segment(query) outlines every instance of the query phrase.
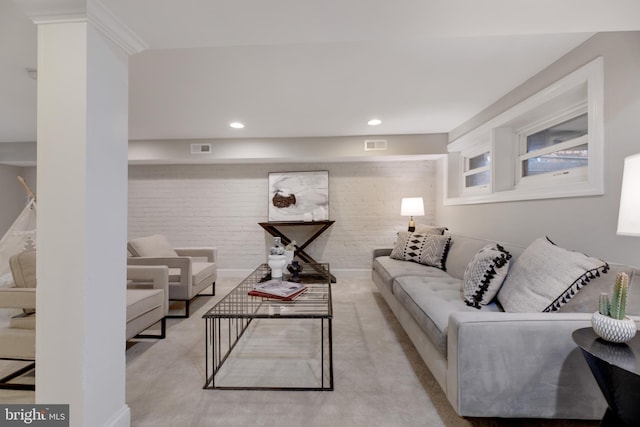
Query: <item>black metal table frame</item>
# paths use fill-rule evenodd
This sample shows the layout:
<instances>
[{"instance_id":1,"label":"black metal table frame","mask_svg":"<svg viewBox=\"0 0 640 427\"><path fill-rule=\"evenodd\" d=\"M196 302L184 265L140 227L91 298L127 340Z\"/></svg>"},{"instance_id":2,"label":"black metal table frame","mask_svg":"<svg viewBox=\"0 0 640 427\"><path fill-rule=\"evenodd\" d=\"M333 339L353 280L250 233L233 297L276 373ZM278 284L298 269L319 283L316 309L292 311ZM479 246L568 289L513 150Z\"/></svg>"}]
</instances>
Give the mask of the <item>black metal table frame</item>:
<instances>
[{"instance_id":1,"label":"black metal table frame","mask_svg":"<svg viewBox=\"0 0 640 427\"><path fill-rule=\"evenodd\" d=\"M210 314L211 310L204 315L205 321L205 375L206 381L202 389L237 390L275 390L298 391L330 391L334 390L333 375L333 351L331 286L328 282L328 313L324 315L300 314L302 315L256 314L263 306L273 300L249 296L243 291L237 295L240 299L236 304L244 304L242 298L246 297L248 301L254 302L254 313L228 313L216 315ZM273 320L286 319L316 319L321 321L321 379L319 387L279 387L257 386L219 386L215 384L215 377L254 319L269 319ZM222 336L221 331L224 326L223 322L227 323L228 339L226 351L222 351ZM327 334L328 374L328 381L325 380L325 333ZM244 281L231 291L229 295L238 290L242 285ZM277 305L282 303L285 308L287 303L295 303L295 301L289 302L277 301ZM222 299L214 308L223 301ZM251 274L256 273L259 268Z\"/></svg>"}]
</instances>

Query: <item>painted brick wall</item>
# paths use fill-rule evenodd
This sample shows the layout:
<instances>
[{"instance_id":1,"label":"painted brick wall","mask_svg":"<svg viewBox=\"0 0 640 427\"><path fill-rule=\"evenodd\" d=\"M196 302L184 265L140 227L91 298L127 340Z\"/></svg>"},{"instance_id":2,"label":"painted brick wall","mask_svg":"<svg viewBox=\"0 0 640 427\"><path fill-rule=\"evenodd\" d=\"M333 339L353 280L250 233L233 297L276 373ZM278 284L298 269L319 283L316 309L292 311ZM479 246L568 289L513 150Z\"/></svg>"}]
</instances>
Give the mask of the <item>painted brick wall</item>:
<instances>
[{"instance_id":1,"label":"painted brick wall","mask_svg":"<svg viewBox=\"0 0 640 427\"><path fill-rule=\"evenodd\" d=\"M268 219L268 172L329 170L329 190L330 218L337 222L313 243L306 251L318 261L330 262L332 270L364 270L370 268L372 248L391 246L395 240L395 233L406 228L408 218L399 216L401 197L423 196L425 203L425 217L416 218L418 223L432 224L434 218L436 161L421 161L383 162L276 164L173 165L153 166L129 166L129 196L128 231L130 238L156 233L164 233L175 246L214 246L218 248L219 269L250 269L264 261L273 239L257 224ZM284 231L300 243L305 240L304 232L289 229Z\"/></svg>"}]
</instances>

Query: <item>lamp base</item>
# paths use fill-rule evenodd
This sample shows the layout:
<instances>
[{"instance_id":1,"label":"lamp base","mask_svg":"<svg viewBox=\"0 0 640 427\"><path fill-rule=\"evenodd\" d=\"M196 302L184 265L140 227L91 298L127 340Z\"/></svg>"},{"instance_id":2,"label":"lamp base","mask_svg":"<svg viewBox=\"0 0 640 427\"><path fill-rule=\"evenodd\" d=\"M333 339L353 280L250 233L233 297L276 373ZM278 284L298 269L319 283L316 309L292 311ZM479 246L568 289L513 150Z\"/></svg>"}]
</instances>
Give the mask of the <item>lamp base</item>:
<instances>
[{"instance_id":1,"label":"lamp base","mask_svg":"<svg viewBox=\"0 0 640 427\"><path fill-rule=\"evenodd\" d=\"M414 232L415 230L415 223L413 217L414 216L411 216L409 221L408 230L410 232Z\"/></svg>"}]
</instances>

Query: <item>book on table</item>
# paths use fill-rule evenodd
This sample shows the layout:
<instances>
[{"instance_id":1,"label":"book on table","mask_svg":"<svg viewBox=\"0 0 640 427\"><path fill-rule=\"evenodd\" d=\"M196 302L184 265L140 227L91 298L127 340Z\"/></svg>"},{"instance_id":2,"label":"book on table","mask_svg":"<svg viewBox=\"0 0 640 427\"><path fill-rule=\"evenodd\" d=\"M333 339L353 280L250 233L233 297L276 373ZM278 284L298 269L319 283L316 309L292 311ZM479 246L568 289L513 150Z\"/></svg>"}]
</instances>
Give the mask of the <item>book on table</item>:
<instances>
[{"instance_id":1,"label":"book on table","mask_svg":"<svg viewBox=\"0 0 640 427\"><path fill-rule=\"evenodd\" d=\"M306 289L305 285L301 283L292 282L284 280L272 279L264 282L256 283L251 291L248 292L249 295L254 296L284 300L288 301L292 300L300 294Z\"/></svg>"}]
</instances>

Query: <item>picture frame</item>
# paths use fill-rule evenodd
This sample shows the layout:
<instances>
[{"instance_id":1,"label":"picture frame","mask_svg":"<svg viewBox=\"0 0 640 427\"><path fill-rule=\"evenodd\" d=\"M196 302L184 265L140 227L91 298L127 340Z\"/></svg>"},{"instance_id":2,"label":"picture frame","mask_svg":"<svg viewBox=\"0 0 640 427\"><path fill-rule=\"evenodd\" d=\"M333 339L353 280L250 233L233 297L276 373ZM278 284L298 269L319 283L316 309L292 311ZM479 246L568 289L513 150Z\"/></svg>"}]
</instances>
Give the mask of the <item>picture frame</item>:
<instances>
[{"instance_id":1,"label":"picture frame","mask_svg":"<svg viewBox=\"0 0 640 427\"><path fill-rule=\"evenodd\" d=\"M329 190L328 171L284 172L270 172L268 178L268 221L273 222L325 221L329 219Z\"/></svg>"}]
</instances>

